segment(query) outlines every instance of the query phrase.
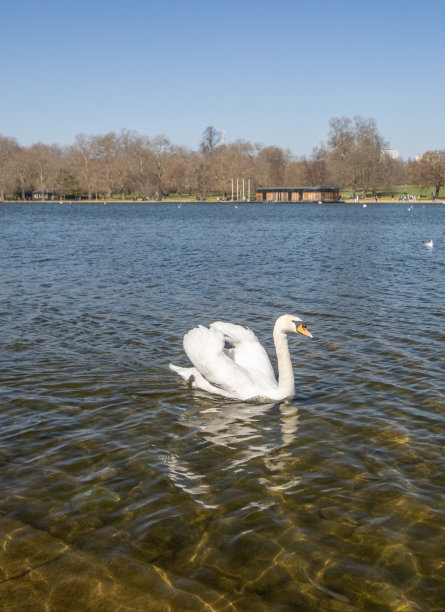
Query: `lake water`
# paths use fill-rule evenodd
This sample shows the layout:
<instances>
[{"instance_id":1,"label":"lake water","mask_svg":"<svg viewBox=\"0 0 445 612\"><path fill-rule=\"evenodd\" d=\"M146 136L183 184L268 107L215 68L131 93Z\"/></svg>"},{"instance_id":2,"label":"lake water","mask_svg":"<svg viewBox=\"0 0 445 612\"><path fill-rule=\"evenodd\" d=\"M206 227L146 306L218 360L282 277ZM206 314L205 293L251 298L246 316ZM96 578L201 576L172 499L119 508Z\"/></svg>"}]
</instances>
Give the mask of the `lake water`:
<instances>
[{"instance_id":1,"label":"lake water","mask_svg":"<svg viewBox=\"0 0 445 612\"><path fill-rule=\"evenodd\" d=\"M75 610L196 610L200 611L381 610L444 610L445 592L445 205L395 204L272 205L186 204L0 204L0 601L4 610ZM188 366L182 347L183 334L191 327L221 319L249 325L273 356L272 329L275 317L288 312L303 317L314 338L290 337L290 348L296 375L296 397L286 402L261 404L227 401L190 390L167 368L170 362ZM432 239L433 250L421 242Z\"/></svg>"}]
</instances>

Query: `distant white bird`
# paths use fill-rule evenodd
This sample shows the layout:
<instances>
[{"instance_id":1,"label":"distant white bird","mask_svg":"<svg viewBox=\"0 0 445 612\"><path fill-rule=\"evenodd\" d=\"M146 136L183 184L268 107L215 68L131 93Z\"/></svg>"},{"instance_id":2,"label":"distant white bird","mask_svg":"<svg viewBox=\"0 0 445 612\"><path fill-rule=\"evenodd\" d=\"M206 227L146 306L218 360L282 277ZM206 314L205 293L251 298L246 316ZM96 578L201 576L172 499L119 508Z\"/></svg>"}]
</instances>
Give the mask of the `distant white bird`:
<instances>
[{"instance_id":1,"label":"distant white bird","mask_svg":"<svg viewBox=\"0 0 445 612\"><path fill-rule=\"evenodd\" d=\"M274 400L282 400L295 394L294 375L288 347L287 334L298 332L311 338L312 336L300 318L293 315L286 314L279 317L274 324L273 337L277 355L279 377L277 381L267 353L251 330L243 326L219 321L212 323L209 328L201 326L192 329L184 337L184 349L194 367L180 367L170 364L170 368L176 372L192 386L225 397L244 401L256 398L266 398Z\"/></svg>"},{"instance_id":2,"label":"distant white bird","mask_svg":"<svg viewBox=\"0 0 445 612\"><path fill-rule=\"evenodd\" d=\"M433 248L433 241L432 239L428 242L424 241L423 243L426 247L431 248Z\"/></svg>"}]
</instances>

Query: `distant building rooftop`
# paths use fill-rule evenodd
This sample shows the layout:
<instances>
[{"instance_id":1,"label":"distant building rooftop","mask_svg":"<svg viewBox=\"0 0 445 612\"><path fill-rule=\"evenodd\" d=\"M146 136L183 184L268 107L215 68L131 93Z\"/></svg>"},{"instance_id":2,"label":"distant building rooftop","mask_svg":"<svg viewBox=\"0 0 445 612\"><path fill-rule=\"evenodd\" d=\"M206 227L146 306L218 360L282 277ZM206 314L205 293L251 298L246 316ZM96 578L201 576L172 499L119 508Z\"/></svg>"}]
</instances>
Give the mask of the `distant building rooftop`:
<instances>
[{"instance_id":1,"label":"distant building rooftop","mask_svg":"<svg viewBox=\"0 0 445 612\"><path fill-rule=\"evenodd\" d=\"M382 153L386 155L392 159L397 160L399 156L399 151L396 149L382 149Z\"/></svg>"}]
</instances>

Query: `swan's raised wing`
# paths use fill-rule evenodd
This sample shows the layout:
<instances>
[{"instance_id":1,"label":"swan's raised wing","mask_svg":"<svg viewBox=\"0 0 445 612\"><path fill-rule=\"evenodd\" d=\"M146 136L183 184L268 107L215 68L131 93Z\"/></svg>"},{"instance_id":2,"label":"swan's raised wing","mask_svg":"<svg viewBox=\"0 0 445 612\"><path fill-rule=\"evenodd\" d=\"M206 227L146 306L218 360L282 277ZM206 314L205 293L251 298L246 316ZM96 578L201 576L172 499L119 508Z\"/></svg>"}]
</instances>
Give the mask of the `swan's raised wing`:
<instances>
[{"instance_id":1,"label":"swan's raised wing","mask_svg":"<svg viewBox=\"0 0 445 612\"><path fill-rule=\"evenodd\" d=\"M184 349L188 357L203 378L219 389L221 394L242 399L255 395L255 383L247 370L227 355L224 349L225 345L225 339L224 334L212 325L209 329L199 326L189 331L184 337Z\"/></svg>"},{"instance_id":2,"label":"swan's raised wing","mask_svg":"<svg viewBox=\"0 0 445 612\"><path fill-rule=\"evenodd\" d=\"M276 384L276 378L269 358L264 348L260 343L254 333L248 328L242 326L220 321L211 324L210 328L219 331L224 337L224 342L230 343L234 347L228 352L236 364L248 371L258 384L266 382L269 384Z\"/></svg>"}]
</instances>

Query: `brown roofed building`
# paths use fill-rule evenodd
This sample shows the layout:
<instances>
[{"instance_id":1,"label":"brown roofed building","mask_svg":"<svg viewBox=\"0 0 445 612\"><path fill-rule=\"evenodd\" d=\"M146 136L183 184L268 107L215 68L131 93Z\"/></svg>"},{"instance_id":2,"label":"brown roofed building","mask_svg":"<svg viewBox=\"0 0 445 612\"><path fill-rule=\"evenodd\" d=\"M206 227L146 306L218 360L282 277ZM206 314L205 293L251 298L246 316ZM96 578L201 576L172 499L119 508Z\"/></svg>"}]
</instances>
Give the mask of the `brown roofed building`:
<instances>
[{"instance_id":1,"label":"brown roofed building","mask_svg":"<svg viewBox=\"0 0 445 612\"><path fill-rule=\"evenodd\" d=\"M260 187L256 189L256 200L262 202L339 202L341 198L338 187L311 186L298 186L296 187Z\"/></svg>"}]
</instances>

